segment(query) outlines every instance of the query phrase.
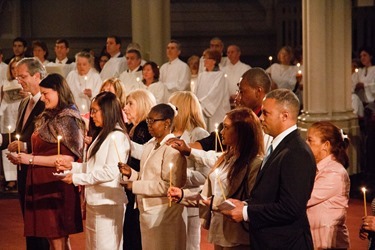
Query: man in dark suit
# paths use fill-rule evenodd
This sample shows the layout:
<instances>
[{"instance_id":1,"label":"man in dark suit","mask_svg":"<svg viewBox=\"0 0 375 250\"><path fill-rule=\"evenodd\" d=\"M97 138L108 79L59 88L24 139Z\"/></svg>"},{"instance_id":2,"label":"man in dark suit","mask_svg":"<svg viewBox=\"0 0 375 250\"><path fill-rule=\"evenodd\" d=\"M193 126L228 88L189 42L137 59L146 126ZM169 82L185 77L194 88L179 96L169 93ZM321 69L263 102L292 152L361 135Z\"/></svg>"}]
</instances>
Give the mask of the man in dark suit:
<instances>
[{"instance_id":1,"label":"man in dark suit","mask_svg":"<svg viewBox=\"0 0 375 250\"><path fill-rule=\"evenodd\" d=\"M237 222L244 220L249 221L250 229L250 239L251 249L313 249L313 244L306 212L306 205L312 191L316 169L314 157L307 144L301 138L296 126L299 109L299 100L292 91L284 89L277 89L267 94L263 102L261 120L264 131L274 138L265 156L247 205L238 200L230 199L237 207L232 210L222 212Z\"/></svg>"},{"instance_id":2,"label":"man in dark suit","mask_svg":"<svg viewBox=\"0 0 375 250\"><path fill-rule=\"evenodd\" d=\"M20 150L28 153L32 153L31 136L34 131L35 126L34 122L34 118L44 111L45 104L40 99L41 95L39 87L39 84L46 75L46 71L44 67L38 59L30 58L25 58L17 63L17 80L23 86L23 91L32 93L31 95L22 100L19 107L15 131L11 134L12 140L10 144L8 134L2 134L2 138L1 149L5 149L7 147L10 152L18 152L18 142L16 138L17 133L20 137ZM28 165L21 165L17 172L17 178L19 199L23 216L24 214L25 194L27 171ZM26 237L27 250L33 249L37 250L44 249L49 249L49 245L47 240L43 238L31 237Z\"/></svg>"}]
</instances>

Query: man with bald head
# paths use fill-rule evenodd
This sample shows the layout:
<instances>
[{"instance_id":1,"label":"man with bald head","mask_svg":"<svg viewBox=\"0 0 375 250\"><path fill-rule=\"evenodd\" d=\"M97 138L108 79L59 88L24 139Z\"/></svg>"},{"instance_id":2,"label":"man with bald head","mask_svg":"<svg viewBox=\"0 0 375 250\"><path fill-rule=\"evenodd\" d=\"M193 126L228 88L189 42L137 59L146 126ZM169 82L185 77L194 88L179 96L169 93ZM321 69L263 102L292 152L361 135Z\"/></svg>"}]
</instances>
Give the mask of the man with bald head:
<instances>
[{"instance_id":1,"label":"man with bald head","mask_svg":"<svg viewBox=\"0 0 375 250\"><path fill-rule=\"evenodd\" d=\"M274 138L264 158L254 186L250 194L250 198L245 205L243 201L229 199L237 206L232 210L221 211L223 214L238 222L243 221L248 221L250 226L250 239L251 249L313 249L312 238L306 213L306 206L312 192L316 170L316 165L314 157L309 147L301 137L296 126L299 110L299 102L297 97L292 91L285 89L276 89L267 94L262 104L262 114L260 118L264 132Z\"/></svg>"},{"instance_id":2,"label":"man with bald head","mask_svg":"<svg viewBox=\"0 0 375 250\"><path fill-rule=\"evenodd\" d=\"M236 45L229 45L227 49L227 57L228 59L226 63L226 66L222 68L222 70L225 74L226 80L227 85L228 83L228 89L230 97L230 100L231 106L234 106L234 98L236 97L237 85L241 77L245 72L251 68L250 66L240 61L241 51L240 47Z\"/></svg>"}]
</instances>

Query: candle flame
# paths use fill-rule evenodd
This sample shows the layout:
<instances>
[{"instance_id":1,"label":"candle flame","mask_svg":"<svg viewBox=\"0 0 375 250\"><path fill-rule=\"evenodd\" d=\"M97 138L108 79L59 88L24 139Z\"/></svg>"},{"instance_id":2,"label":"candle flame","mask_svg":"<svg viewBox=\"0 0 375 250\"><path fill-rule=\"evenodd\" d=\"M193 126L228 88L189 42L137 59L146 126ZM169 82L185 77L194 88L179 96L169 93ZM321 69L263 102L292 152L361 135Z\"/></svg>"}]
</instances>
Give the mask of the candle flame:
<instances>
[{"instance_id":1,"label":"candle flame","mask_svg":"<svg viewBox=\"0 0 375 250\"><path fill-rule=\"evenodd\" d=\"M58 141L60 141L62 138L62 136L60 135L57 136Z\"/></svg>"},{"instance_id":2,"label":"candle flame","mask_svg":"<svg viewBox=\"0 0 375 250\"><path fill-rule=\"evenodd\" d=\"M367 190L365 187L362 187L361 189L364 194Z\"/></svg>"},{"instance_id":3,"label":"candle flame","mask_svg":"<svg viewBox=\"0 0 375 250\"><path fill-rule=\"evenodd\" d=\"M88 77L86 76L84 76L84 80L87 81Z\"/></svg>"},{"instance_id":4,"label":"candle flame","mask_svg":"<svg viewBox=\"0 0 375 250\"><path fill-rule=\"evenodd\" d=\"M301 75L302 73L302 71L300 70L298 70L298 74Z\"/></svg>"},{"instance_id":5,"label":"candle flame","mask_svg":"<svg viewBox=\"0 0 375 250\"><path fill-rule=\"evenodd\" d=\"M140 77L137 77L136 80L138 83L140 81Z\"/></svg>"},{"instance_id":6,"label":"candle flame","mask_svg":"<svg viewBox=\"0 0 375 250\"><path fill-rule=\"evenodd\" d=\"M297 63L297 64L298 69L301 65L300 63Z\"/></svg>"},{"instance_id":7,"label":"candle flame","mask_svg":"<svg viewBox=\"0 0 375 250\"><path fill-rule=\"evenodd\" d=\"M273 57L271 56L269 56L268 60L269 58L269 61L272 61Z\"/></svg>"},{"instance_id":8,"label":"candle flame","mask_svg":"<svg viewBox=\"0 0 375 250\"><path fill-rule=\"evenodd\" d=\"M17 133L16 138L19 140L20 139L20 135L18 134Z\"/></svg>"},{"instance_id":9,"label":"candle flame","mask_svg":"<svg viewBox=\"0 0 375 250\"><path fill-rule=\"evenodd\" d=\"M355 72L358 73L358 68L355 68Z\"/></svg>"},{"instance_id":10,"label":"candle flame","mask_svg":"<svg viewBox=\"0 0 375 250\"><path fill-rule=\"evenodd\" d=\"M173 163L169 163L169 168L172 169L173 167Z\"/></svg>"},{"instance_id":11,"label":"candle flame","mask_svg":"<svg viewBox=\"0 0 375 250\"><path fill-rule=\"evenodd\" d=\"M8 128L9 132L11 129L11 125L9 125Z\"/></svg>"}]
</instances>

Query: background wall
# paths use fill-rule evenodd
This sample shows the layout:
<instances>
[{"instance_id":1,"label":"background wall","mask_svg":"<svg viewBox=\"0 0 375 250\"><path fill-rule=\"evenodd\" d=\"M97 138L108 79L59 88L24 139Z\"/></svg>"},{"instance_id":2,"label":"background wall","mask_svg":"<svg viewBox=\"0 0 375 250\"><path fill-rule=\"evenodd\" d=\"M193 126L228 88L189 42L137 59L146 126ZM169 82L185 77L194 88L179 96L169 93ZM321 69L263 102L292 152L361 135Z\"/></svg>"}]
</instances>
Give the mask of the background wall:
<instances>
[{"instance_id":1,"label":"background wall","mask_svg":"<svg viewBox=\"0 0 375 250\"><path fill-rule=\"evenodd\" d=\"M192 54L201 55L202 51L208 47L210 38L218 36L224 41L225 45L236 44L242 48L242 60L253 66L268 67L268 56L272 55L275 59L279 48L286 44L293 46L301 46L302 42L301 0L171 0L171 32L172 38L180 40L183 46L182 58L186 60ZM12 55L11 45L14 38L21 35L30 42L36 38L46 42L50 51L50 58L54 57L53 49L55 40L63 37L69 39L71 46L70 57L83 48L93 48L98 55L105 44L106 36L113 34L120 36L123 42L123 49L132 40L131 21L131 0L0 0L0 46L3 50L6 59ZM374 46L375 42L375 7L359 4L364 1L353 1L353 52L363 45ZM149 18L146 15L134 18Z\"/></svg>"}]
</instances>

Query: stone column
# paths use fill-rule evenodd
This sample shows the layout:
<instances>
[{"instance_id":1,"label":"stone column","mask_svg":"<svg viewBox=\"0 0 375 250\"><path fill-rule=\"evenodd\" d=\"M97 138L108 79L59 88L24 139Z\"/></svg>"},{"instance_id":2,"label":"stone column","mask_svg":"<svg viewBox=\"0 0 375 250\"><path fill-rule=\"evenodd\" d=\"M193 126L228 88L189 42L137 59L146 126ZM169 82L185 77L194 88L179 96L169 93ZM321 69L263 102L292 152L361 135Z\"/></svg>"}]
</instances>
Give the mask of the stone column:
<instances>
[{"instance_id":1,"label":"stone column","mask_svg":"<svg viewBox=\"0 0 375 250\"><path fill-rule=\"evenodd\" d=\"M160 0L132 0L131 4L132 8L132 41L140 44L142 48L143 55L142 55L145 60L152 60L160 65L166 61L166 47L171 37L170 22L170 1Z\"/></svg>"},{"instance_id":2,"label":"stone column","mask_svg":"<svg viewBox=\"0 0 375 250\"><path fill-rule=\"evenodd\" d=\"M304 86L304 112L299 118L299 128L304 135L308 127L313 123L317 121L326 120L332 122L344 130L350 137L352 144L350 148L350 158L351 162L348 171L350 174L359 172L358 142L359 138L359 129L357 117L352 113L351 100L351 29L351 0L316 0L312 1L308 0L303 0L302 10L303 20L303 38Z\"/></svg>"}]
</instances>

